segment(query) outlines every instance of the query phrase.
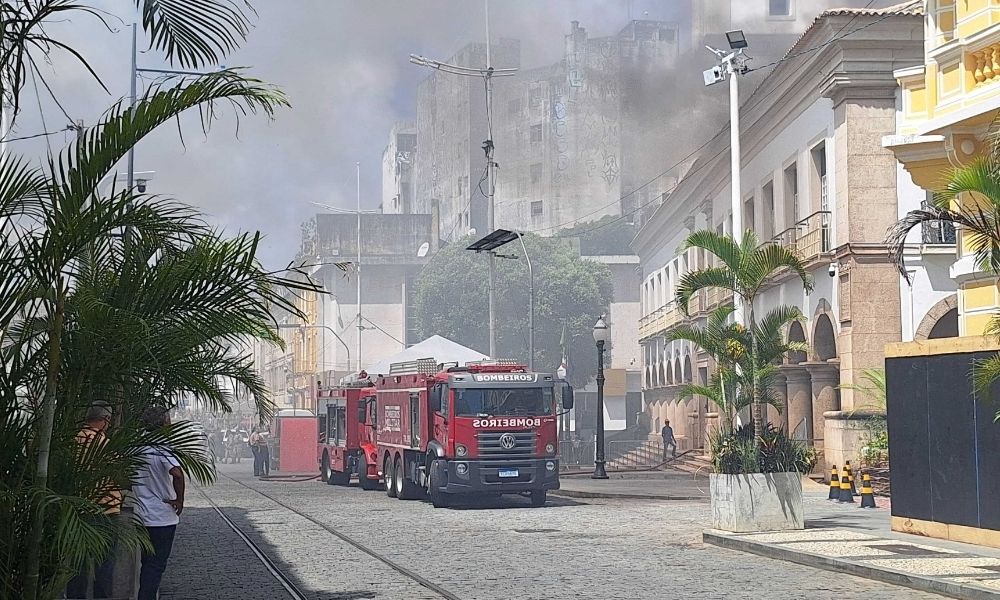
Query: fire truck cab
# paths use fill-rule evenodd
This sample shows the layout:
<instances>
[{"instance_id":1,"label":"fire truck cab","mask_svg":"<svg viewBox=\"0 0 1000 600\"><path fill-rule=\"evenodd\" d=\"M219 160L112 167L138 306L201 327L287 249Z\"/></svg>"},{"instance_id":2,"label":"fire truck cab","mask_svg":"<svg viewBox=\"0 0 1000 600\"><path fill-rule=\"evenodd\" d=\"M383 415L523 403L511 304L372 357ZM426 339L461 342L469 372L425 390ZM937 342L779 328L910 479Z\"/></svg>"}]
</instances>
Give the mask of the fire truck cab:
<instances>
[{"instance_id":1,"label":"fire truck cab","mask_svg":"<svg viewBox=\"0 0 1000 600\"><path fill-rule=\"evenodd\" d=\"M464 366L438 366L432 358L391 365L389 375L381 376L376 383L378 412L377 441L380 470L387 495L403 499L415 499L427 494L435 507L448 506L457 495L489 495L512 494L529 495L533 507L545 504L547 490L559 489L557 418L557 398L562 398L562 409L569 410L573 404L573 389L551 374L531 372L524 366L511 361L484 361Z\"/></svg>"},{"instance_id":2,"label":"fire truck cab","mask_svg":"<svg viewBox=\"0 0 1000 600\"><path fill-rule=\"evenodd\" d=\"M337 387L317 392L318 443L316 457L320 470L321 479L331 485L349 485L352 474L357 473L359 477L359 485L364 489L378 489L377 473L367 465L374 465L374 460L366 460L366 456L375 456L374 432L368 424L369 411L374 404L375 392L372 381L365 371L341 379ZM370 470L375 479L368 477Z\"/></svg>"}]
</instances>

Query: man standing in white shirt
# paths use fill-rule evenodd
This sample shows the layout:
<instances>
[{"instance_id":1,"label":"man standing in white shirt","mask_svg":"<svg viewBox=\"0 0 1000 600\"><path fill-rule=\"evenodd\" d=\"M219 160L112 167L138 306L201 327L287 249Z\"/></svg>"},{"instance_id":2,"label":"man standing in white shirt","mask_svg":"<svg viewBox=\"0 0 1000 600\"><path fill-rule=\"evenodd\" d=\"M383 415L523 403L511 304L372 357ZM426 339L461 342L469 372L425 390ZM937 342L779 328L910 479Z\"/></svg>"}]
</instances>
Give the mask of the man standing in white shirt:
<instances>
[{"instance_id":1,"label":"man standing in white shirt","mask_svg":"<svg viewBox=\"0 0 1000 600\"><path fill-rule=\"evenodd\" d=\"M184 505L185 479L177 458L160 448L146 447L143 451L145 465L138 471L133 489L135 501L134 512L146 529L152 545L152 551L142 551L138 600L156 600L159 586L171 551L177 524ZM143 421L147 430L154 431L169 423L168 413L165 409L151 408L144 412Z\"/></svg>"}]
</instances>

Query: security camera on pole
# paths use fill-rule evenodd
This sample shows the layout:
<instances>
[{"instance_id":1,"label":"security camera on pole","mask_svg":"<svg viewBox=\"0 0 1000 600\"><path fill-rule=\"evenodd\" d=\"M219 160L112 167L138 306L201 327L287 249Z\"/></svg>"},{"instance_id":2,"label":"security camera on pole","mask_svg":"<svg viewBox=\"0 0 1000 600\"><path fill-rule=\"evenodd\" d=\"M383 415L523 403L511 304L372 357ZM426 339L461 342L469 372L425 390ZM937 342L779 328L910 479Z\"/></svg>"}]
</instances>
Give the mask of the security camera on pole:
<instances>
[{"instance_id":1,"label":"security camera on pole","mask_svg":"<svg viewBox=\"0 0 1000 600\"><path fill-rule=\"evenodd\" d=\"M749 58L743 53L748 44L742 29L725 33L731 50L727 52L708 46L707 47L719 60L719 64L704 72L705 85L709 86L729 78L730 107L731 159L731 193L732 235L736 243L740 243L744 232L742 209L740 169L739 108L738 77L748 71L747 63ZM745 324L745 308L740 297L734 297L734 321L739 324Z\"/></svg>"}]
</instances>

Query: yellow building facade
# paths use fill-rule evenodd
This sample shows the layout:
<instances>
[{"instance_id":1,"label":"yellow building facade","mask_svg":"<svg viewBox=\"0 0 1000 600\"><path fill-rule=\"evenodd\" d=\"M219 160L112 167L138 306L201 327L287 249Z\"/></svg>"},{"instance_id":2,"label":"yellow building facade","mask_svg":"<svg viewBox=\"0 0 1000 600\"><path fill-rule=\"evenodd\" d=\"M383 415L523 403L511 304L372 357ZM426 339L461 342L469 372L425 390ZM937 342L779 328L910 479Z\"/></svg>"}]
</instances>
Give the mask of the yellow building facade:
<instances>
[{"instance_id":1,"label":"yellow building facade","mask_svg":"<svg viewBox=\"0 0 1000 600\"><path fill-rule=\"evenodd\" d=\"M925 0L925 53L923 65L894 72L903 95L896 135L884 137L883 144L894 152L915 183L932 193L940 189L945 178L952 169L962 166L989 149L987 134L1000 109L1000 0ZM991 318L1000 311L1000 295L995 274L981 272L976 266L970 247L970 239L959 228L956 259L950 273L958 285L959 336L978 336L983 334Z\"/></svg>"}]
</instances>

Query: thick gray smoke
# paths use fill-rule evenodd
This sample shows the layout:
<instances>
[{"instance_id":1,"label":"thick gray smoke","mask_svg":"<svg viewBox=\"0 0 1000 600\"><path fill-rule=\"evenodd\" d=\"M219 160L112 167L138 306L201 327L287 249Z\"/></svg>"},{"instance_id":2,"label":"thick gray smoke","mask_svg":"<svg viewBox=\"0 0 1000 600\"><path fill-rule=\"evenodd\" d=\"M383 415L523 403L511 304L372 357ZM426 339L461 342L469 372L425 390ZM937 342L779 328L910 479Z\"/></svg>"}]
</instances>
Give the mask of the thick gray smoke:
<instances>
[{"instance_id":1,"label":"thick gray smoke","mask_svg":"<svg viewBox=\"0 0 1000 600\"><path fill-rule=\"evenodd\" d=\"M262 230L267 236L264 258L271 267L285 264L298 248L300 223L319 210L312 202L352 208L355 201L354 163L362 163L362 204L370 209L379 203L381 154L392 122L413 117L416 84L428 73L406 61L410 52L445 58L468 42L484 38L483 3L466 0L437 0L360 2L343 0L254 0L259 22L243 49L230 59L228 66L249 66L254 75L281 86L289 95L294 109L281 112L273 124L256 117L241 122L237 138L233 118L226 119L206 137L202 135L194 118L182 122L185 144L181 145L175 128L166 127L140 144L136 156L136 170L157 172L148 190L192 202L207 212L213 224L233 230ZM128 94L130 23L137 18L132 3L121 0L92 0L92 4L108 12L111 31L94 18L78 16L72 22L52 23L50 32L64 37L89 58L111 93L105 93L77 62L58 52L40 67L67 114L58 108L40 84L38 98L29 81L14 137L63 129L71 118L92 125L109 105ZM508 0L492 2L492 36L520 38L524 69L560 61L570 20L578 20L593 36L615 33L631 18L671 20L689 11L689 1ZM651 86L650 98L661 98L689 113L703 92L699 73L712 58L699 52L668 80ZM57 151L69 141L68 132L41 139L10 143L10 150L43 160L47 150ZM796 0L799 15L812 14L830 2ZM155 51L140 54L139 66L164 68ZM675 139L686 139L686 131L675 136L668 120L650 130ZM653 146L648 154L650 172L668 156ZM741 0L733 5L763 4L767 0ZM858 6L868 2L855 0L838 3ZM800 17L804 28L812 17Z\"/></svg>"}]
</instances>

